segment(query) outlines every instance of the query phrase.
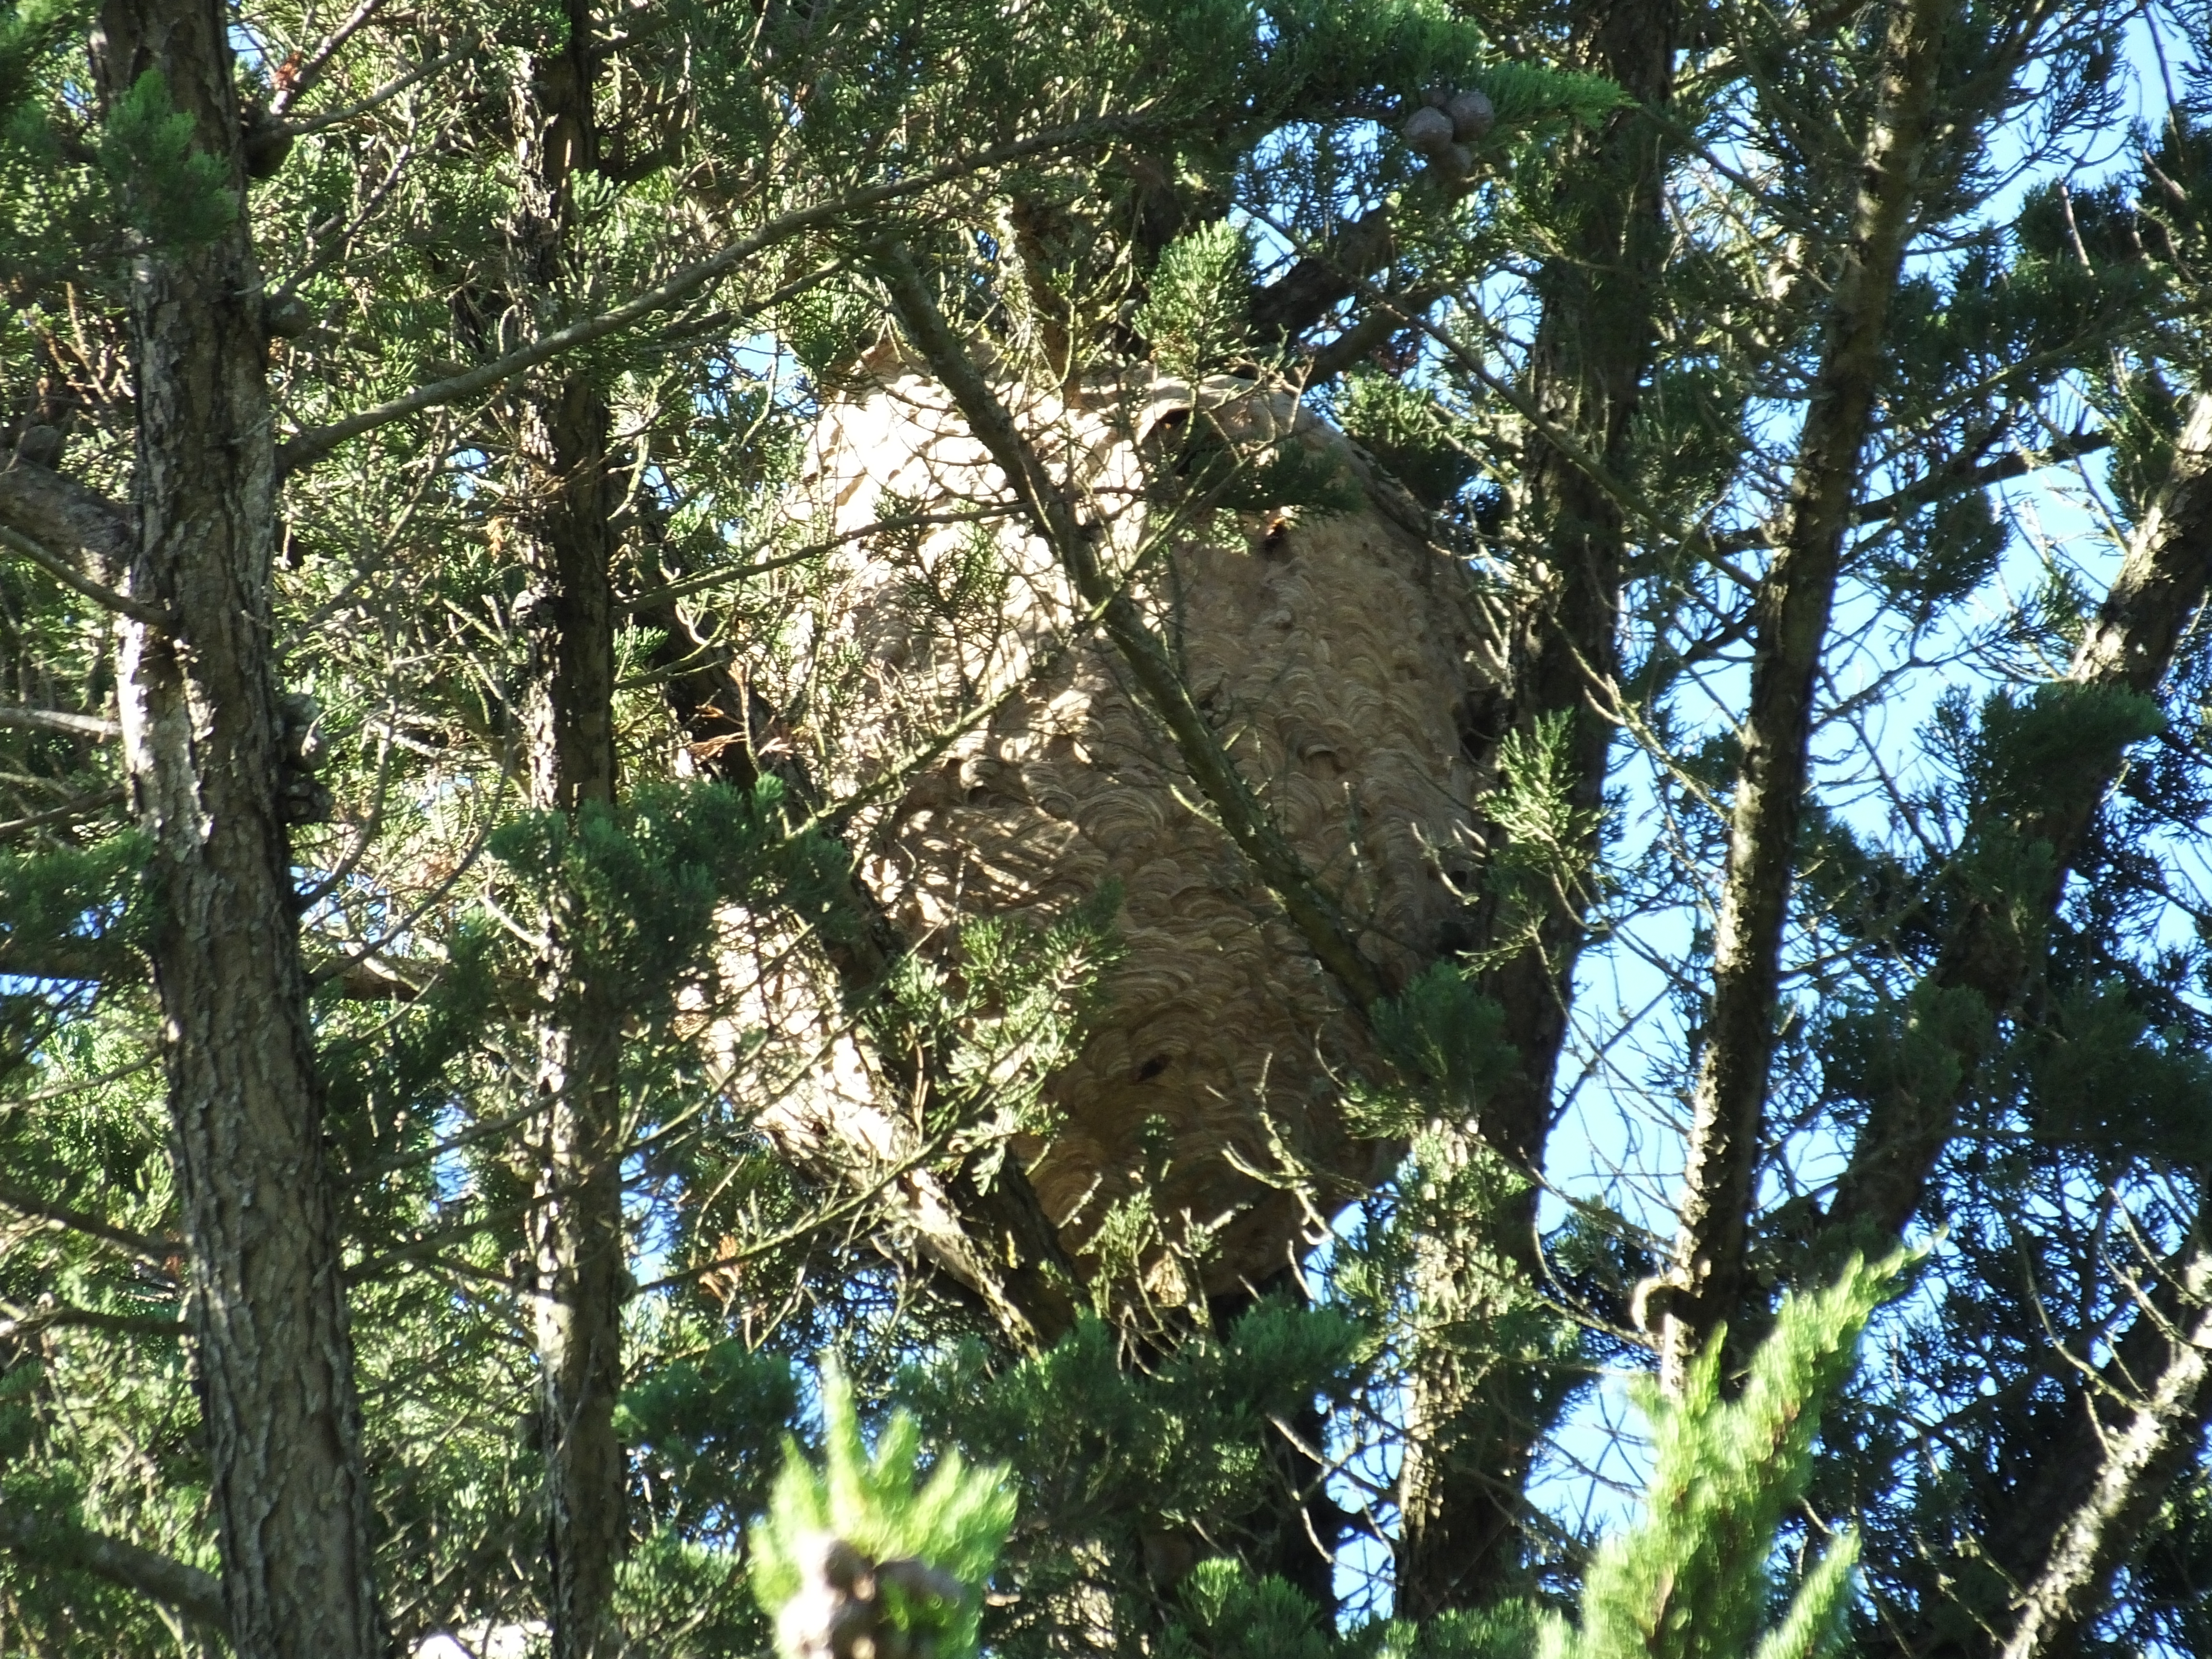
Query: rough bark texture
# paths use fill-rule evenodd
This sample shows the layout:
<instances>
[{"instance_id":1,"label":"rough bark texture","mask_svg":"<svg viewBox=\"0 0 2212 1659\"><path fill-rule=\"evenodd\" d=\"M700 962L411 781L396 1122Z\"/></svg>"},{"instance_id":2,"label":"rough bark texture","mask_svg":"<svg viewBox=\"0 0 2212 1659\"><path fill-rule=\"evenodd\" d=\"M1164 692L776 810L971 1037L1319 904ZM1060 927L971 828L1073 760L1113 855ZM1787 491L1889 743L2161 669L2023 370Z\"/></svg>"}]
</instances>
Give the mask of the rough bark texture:
<instances>
[{"instance_id":1,"label":"rough bark texture","mask_svg":"<svg viewBox=\"0 0 2212 1659\"><path fill-rule=\"evenodd\" d=\"M1659 1317L1664 1373L1677 1380L1686 1358L1734 1310L1741 1290L1750 1205L1761 1138L1784 932L1806 782L1814 686L1882 362L1886 328L1923 161L1937 122L1936 75L1949 0L1903 0L1893 9L1884 52L1879 106L1869 136L1853 224L1833 280L1832 310L1792 474L1782 540L1754 601L1755 659L1730 821L1727 869L1714 942L1713 994L1697 1085L1674 1260L1666 1288L1653 1291L1650 1310Z\"/></svg>"},{"instance_id":2,"label":"rough bark texture","mask_svg":"<svg viewBox=\"0 0 2212 1659\"><path fill-rule=\"evenodd\" d=\"M184 1224L192 1261L190 1300L231 1633L240 1656L362 1659L382 1654L340 1253L320 1135L320 1106L283 814L279 715L270 646L273 459L258 276L241 216L208 245L150 248L136 259L129 301L136 371L137 539L126 586L176 617L173 633L123 624L120 702L130 787L162 900L152 940ZM163 75L176 107L193 118L198 149L224 161L229 188L243 194L226 13L210 0L118 0L102 11L94 44L102 94L112 104L149 70Z\"/></svg>"},{"instance_id":3,"label":"rough bark texture","mask_svg":"<svg viewBox=\"0 0 2212 1659\"><path fill-rule=\"evenodd\" d=\"M556 1659L596 1659L619 1649L611 1607L615 1566L624 1540L625 1464L612 1419L622 1382L621 1311L629 1288L620 1169L624 1140L619 1070L623 1017L580 955L574 896L556 891L546 915L534 1024L538 1095L544 1106L532 1221L550 1579L548 1615ZM615 800L613 559L621 490L607 464L611 416L604 392L583 375L550 369L530 379L516 398L511 525L528 577L515 617L530 651L522 713L527 800L534 810L568 815ZM566 9L567 40L518 65L514 98L519 184L508 247L514 309L542 325L565 289L563 265L574 173L594 163L589 8L578 0Z\"/></svg>"},{"instance_id":4,"label":"rough bark texture","mask_svg":"<svg viewBox=\"0 0 2212 1659\"><path fill-rule=\"evenodd\" d=\"M1927 1181L1950 1137L1997 1017L2017 1002L2041 957L2040 930L2056 913L2069 869L2118 768L2123 750L2118 746L2079 756L2077 764L2050 776L2039 809L2002 828L2024 842L2047 846L2051 855L2043 890L1997 902L1971 902L1927 977L1927 991L1968 990L1981 998L1989 1018L1978 1027L1952 1021L1960 1080L1952 1092L1932 1101L1900 1086L1875 1097L1829 1212L1830 1226L1856 1233L1875 1248L1902 1233L1918 1207ZM2151 694L2170 668L2185 628L2212 590L2212 392L2197 396L2179 437L2166 488L2137 526L2118 575L2072 661L2069 679L2082 688ZM1996 826L1973 825L1966 837L1970 845Z\"/></svg>"},{"instance_id":5,"label":"rough bark texture","mask_svg":"<svg viewBox=\"0 0 2212 1659\"><path fill-rule=\"evenodd\" d=\"M0 468L0 521L65 556L79 550L88 555L100 580L112 581L131 562L137 540L129 512L64 475L18 457Z\"/></svg>"},{"instance_id":6,"label":"rough bark texture","mask_svg":"<svg viewBox=\"0 0 2212 1659\"><path fill-rule=\"evenodd\" d=\"M1661 129L1638 112L1622 112L1571 161L1566 191L1581 203L1571 256L1556 260L1540 276L1543 308L1532 362L1531 395L1547 418L1610 466L1619 467L1653 352L1655 292L1668 242L1660 196L1667 147ZM1599 709L1600 681L1614 673L1627 536L1616 501L1570 456L1537 434L1530 437L1522 512L1547 538L1518 625L1511 684L1516 723L1525 732L1544 717L1565 720L1575 784L1571 805L1596 819L1614 726ZM1396 1553L1400 1605L1414 1618L1487 1598L1501 1587L1517 1550L1527 1462L1539 1429L1516 1403L1527 1391L1508 1385L1484 1403L1451 1355L1417 1368L1409 1408L1423 1431L1410 1435L1398 1493L1403 1522ZM1569 981L1583 937L1587 893L1561 890L1538 916L1533 944L1485 975L1482 990L1500 1006L1520 1066L1487 1100L1468 1137L1534 1165L1541 1163L1567 1021ZM1674 0L1619 0L1586 13L1580 58L1649 106L1670 97L1679 21ZM1483 1293L1467 1281L1469 1254L1440 1236L1421 1267L1425 1299L1462 1306ZM1499 1216L1468 1219L1510 1258L1527 1263L1534 1251L1534 1189Z\"/></svg>"},{"instance_id":7,"label":"rough bark texture","mask_svg":"<svg viewBox=\"0 0 2212 1659\"><path fill-rule=\"evenodd\" d=\"M2072 1434L2041 1464L2035 1485L1986 1542L1996 1559L2021 1568L2019 1620L1996 1652L2001 1659L2072 1659L2088 1626L2103 1609L2115 1574L2164 1502L2174 1480L2196 1460L2212 1409L2212 1252L2200 1233L2154 1291L2118 1352L2097 1378L2100 1391L2086 1396Z\"/></svg>"}]
</instances>

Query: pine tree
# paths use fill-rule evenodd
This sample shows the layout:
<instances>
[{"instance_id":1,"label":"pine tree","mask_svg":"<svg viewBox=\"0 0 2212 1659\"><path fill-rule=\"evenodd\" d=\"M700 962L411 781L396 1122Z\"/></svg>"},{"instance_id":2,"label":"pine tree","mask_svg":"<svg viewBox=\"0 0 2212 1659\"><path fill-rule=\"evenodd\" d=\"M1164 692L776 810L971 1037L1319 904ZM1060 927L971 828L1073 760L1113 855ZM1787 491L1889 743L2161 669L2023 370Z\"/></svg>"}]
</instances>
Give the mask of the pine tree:
<instances>
[{"instance_id":1,"label":"pine tree","mask_svg":"<svg viewBox=\"0 0 2212 1659\"><path fill-rule=\"evenodd\" d=\"M1808 8L1158 3L216 9L18 3L0 27L0 1650L342 1651L538 1626L556 1652L760 1653L802 1581L787 1650L1496 1656L1626 1650L2047 1655L2202 1647L2207 1423L2202 605L2212 564L2203 4ZM1641 1373L1656 1465L1643 1518L1606 1536L1558 1497L1613 1370ZM1905 1239L1943 1230L1864 1376L1848 1359ZM1586 1170L1601 1108L1652 1171Z\"/></svg>"}]
</instances>

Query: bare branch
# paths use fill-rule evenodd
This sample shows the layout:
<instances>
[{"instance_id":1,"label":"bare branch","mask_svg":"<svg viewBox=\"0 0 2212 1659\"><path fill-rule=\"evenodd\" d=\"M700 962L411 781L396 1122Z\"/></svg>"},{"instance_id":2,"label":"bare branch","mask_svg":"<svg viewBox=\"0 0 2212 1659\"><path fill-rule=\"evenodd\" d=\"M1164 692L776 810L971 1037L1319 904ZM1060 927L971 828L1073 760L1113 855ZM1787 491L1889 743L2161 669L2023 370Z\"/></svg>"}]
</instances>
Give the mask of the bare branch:
<instances>
[{"instance_id":1,"label":"bare branch","mask_svg":"<svg viewBox=\"0 0 2212 1659\"><path fill-rule=\"evenodd\" d=\"M291 137L305 136L336 126L368 112L431 76L465 58L477 49L478 38L470 33L447 51L403 71L353 104L307 117L281 122L281 131Z\"/></svg>"},{"instance_id":2,"label":"bare branch","mask_svg":"<svg viewBox=\"0 0 2212 1659\"><path fill-rule=\"evenodd\" d=\"M1881 109L1868 136L1859 195L1837 283L1833 311L1791 481L1785 535L1753 603L1757 646L1731 818L1725 883L1715 932L1713 1006L1700 1062L1674 1262L1653 1310L1662 1317L1662 1358L1670 1380L1735 1305L1742 1285L1744 1249L1771 1066L1780 955L1806 785L1813 697L1882 362L1888 313L1901 264L1923 157L1936 121L1936 70L1943 30L1944 0L1897 0L1885 43Z\"/></svg>"},{"instance_id":3,"label":"bare branch","mask_svg":"<svg viewBox=\"0 0 2212 1659\"><path fill-rule=\"evenodd\" d=\"M76 820L125 801L127 791L118 786L82 796L58 806L0 823L0 842L4 842L43 828Z\"/></svg>"},{"instance_id":4,"label":"bare branch","mask_svg":"<svg viewBox=\"0 0 2212 1659\"><path fill-rule=\"evenodd\" d=\"M2017 478L2107 449L2113 441L2109 431L2087 429L2061 434L2043 448L2016 450L1992 460L1975 463L1963 461L1937 469L1908 487L1859 505L1853 514L1854 523L1861 526L1899 520L1928 504ZM1756 526L1711 538L1707 544L1716 555L1730 556L1767 545L1771 537L1766 528Z\"/></svg>"},{"instance_id":5,"label":"bare branch","mask_svg":"<svg viewBox=\"0 0 2212 1659\"><path fill-rule=\"evenodd\" d=\"M271 99L270 113L279 116L315 84L324 71L349 40L369 21L386 0L359 0L354 10L296 64Z\"/></svg>"}]
</instances>

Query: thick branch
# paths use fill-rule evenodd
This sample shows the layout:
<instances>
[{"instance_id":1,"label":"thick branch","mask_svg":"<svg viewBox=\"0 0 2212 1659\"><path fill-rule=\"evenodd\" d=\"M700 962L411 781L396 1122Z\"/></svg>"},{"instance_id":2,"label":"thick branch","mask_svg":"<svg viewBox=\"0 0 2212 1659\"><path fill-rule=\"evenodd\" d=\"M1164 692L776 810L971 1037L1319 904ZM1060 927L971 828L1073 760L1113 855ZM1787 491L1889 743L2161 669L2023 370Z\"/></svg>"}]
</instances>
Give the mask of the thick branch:
<instances>
[{"instance_id":1,"label":"thick branch","mask_svg":"<svg viewBox=\"0 0 2212 1659\"><path fill-rule=\"evenodd\" d=\"M2020 1598L2021 1619L2001 1650L2002 1659L2052 1659L2075 1652L2086 1626L2101 1612L2114 1576L2182 1469L2195 1457L2212 1410L2212 1249L2200 1234L2151 1295L2119 1350L2100 1373L2066 1440L2043 1463L2045 1478L2010 1509L2014 1523L1988 1541L2000 1564L2021 1563L2033 1575ZM2099 1395L2117 1395L2124 1407L2106 1415L2096 1411Z\"/></svg>"},{"instance_id":2,"label":"thick branch","mask_svg":"<svg viewBox=\"0 0 2212 1659\"><path fill-rule=\"evenodd\" d=\"M119 1335L179 1338L188 1334L189 1327L175 1316L123 1315L71 1307L41 1308L20 1316L0 1319L0 1341L52 1329L79 1328Z\"/></svg>"},{"instance_id":3,"label":"thick branch","mask_svg":"<svg viewBox=\"0 0 2212 1659\"><path fill-rule=\"evenodd\" d=\"M1085 526L945 323L904 249L885 249L883 261L895 315L1014 490L1036 532L1054 553L1079 597L1095 614L1153 713L1166 728L1186 769L1214 810L1225 833L1273 894L1308 947L1363 1013L1384 999L1386 988L1330 897L1304 865L1232 761L1123 586L1105 570L1097 556L1096 526Z\"/></svg>"},{"instance_id":4,"label":"thick branch","mask_svg":"<svg viewBox=\"0 0 2212 1659\"><path fill-rule=\"evenodd\" d=\"M2068 680L2086 689L2150 694L2166 676L2186 625L2212 591L2212 392L2198 395L2177 445L2167 482L2136 529L2118 576L2075 654ZM1829 1212L1829 1223L1886 1239L1899 1234L1917 1208L1929 1173L1950 1135L1990 1033L1987 1027L1967 1032L1953 1021L1959 1081L1948 1097L1931 1102L1899 1086L1875 1097ZM2024 938L2021 907L1978 902L1969 905L1924 981L1927 991L1971 990L1981 998L1992 1018L2018 999L2037 958ZM2056 910L2068 871L2120 763L2124 750L2117 744L2050 776L2039 808L2008 827L2022 841L2044 843L2052 853L2043 889L2024 909L2033 924L2046 924ZM1975 823L1964 838L1970 846L1999 826Z\"/></svg>"},{"instance_id":5,"label":"thick branch","mask_svg":"<svg viewBox=\"0 0 2212 1659\"><path fill-rule=\"evenodd\" d=\"M203 1570L129 1542L78 1526L47 1521L0 1504L0 1542L38 1565L88 1573L155 1601L216 1632L228 1633L229 1622L220 1580Z\"/></svg>"},{"instance_id":6,"label":"thick branch","mask_svg":"<svg viewBox=\"0 0 2212 1659\"><path fill-rule=\"evenodd\" d=\"M4 524L0 524L0 544L21 555L68 587L113 612L133 618L155 629L167 629L173 620L168 612L118 592L82 574L62 557L35 539Z\"/></svg>"},{"instance_id":7,"label":"thick branch","mask_svg":"<svg viewBox=\"0 0 2212 1659\"><path fill-rule=\"evenodd\" d=\"M1326 317L1337 304L1358 293L1362 283L1389 263L1395 250L1392 208L1378 206L1340 230L1322 251L1300 258L1280 279L1252 295L1249 314L1254 331L1262 341L1273 337L1294 339Z\"/></svg>"},{"instance_id":8,"label":"thick branch","mask_svg":"<svg viewBox=\"0 0 2212 1659\"><path fill-rule=\"evenodd\" d=\"M136 550L132 514L104 496L54 471L19 459L11 466L0 470L0 522L49 549L84 548L104 568L118 571L128 567Z\"/></svg>"},{"instance_id":9,"label":"thick branch","mask_svg":"<svg viewBox=\"0 0 2212 1659\"><path fill-rule=\"evenodd\" d=\"M1781 949L1807 776L1813 696L1883 356L1887 313L1899 270L1921 164L1936 120L1935 81L1948 0L1899 0L1890 15L1879 112L1869 134L1861 190L1836 283L1833 311L1791 482L1784 537L1753 605L1758 642L1731 822L1726 878L1715 933L1713 1003L1698 1082L1668 1305L1662 1308L1668 1364L1673 1372L1734 1307L1741 1284L1744 1246L1770 1067Z\"/></svg>"},{"instance_id":10,"label":"thick branch","mask_svg":"<svg viewBox=\"0 0 2212 1659\"><path fill-rule=\"evenodd\" d=\"M15 706L0 706L0 727L64 734L87 738L103 742L118 736L120 728L117 722L104 718L67 712Z\"/></svg>"}]
</instances>

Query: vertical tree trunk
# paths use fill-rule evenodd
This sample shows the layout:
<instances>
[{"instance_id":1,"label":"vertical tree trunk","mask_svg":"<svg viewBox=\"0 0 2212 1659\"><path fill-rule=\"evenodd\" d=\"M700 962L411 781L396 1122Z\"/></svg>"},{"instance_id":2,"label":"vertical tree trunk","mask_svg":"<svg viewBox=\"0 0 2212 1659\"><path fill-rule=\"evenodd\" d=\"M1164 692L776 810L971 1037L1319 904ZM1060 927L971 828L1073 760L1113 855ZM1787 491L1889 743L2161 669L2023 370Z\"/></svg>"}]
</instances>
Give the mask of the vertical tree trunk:
<instances>
[{"instance_id":1,"label":"vertical tree trunk","mask_svg":"<svg viewBox=\"0 0 2212 1659\"><path fill-rule=\"evenodd\" d=\"M611 1604L615 1565L624 1540L624 1462L612 1420L623 1376L620 1318L628 1284L620 1170L624 1143L619 1075L623 1017L580 954L576 896L557 891L545 921L545 950L538 964L537 1092L544 1107L533 1227L550 1573L549 1616L556 1659L592 1659L617 1650ZM529 579L516 616L531 652L522 709L529 803L534 809L570 814L616 798L612 574L619 489L606 461L611 417L604 392L580 373L547 372L533 378L520 394L512 478L515 529ZM514 307L541 320L563 296L574 173L595 163L589 7L578 0L566 9L567 40L519 66L514 100L520 193L507 234Z\"/></svg>"},{"instance_id":2,"label":"vertical tree trunk","mask_svg":"<svg viewBox=\"0 0 2212 1659\"><path fill-rule=\"evenodd\" d=\"M1569 191L1582 202L1571 257L1555 260L1539 279L1543 307L1533 360L1531 392L1546 416L1611 466L1620 461L1653 351L1656 282L1668 243L1660 198L1667 148L1660 128L1638 112L1624 112L1571 163ZM1403 1523L1397 1554L1400 1606L1413 1618L1487 1600L1505 1589L1520 1534L1522 1483L1537 1434L1526 1376L1470 1376L1444 1341L1415 1365L1410 1413L1422 1431L1409 1435L1399 1492ZM1522 728L1545 716L1565 719L1575 780L1574 806L1594 815L1601 800L1614 726L1597 708L1590 677L1614 667L1628 540L1617 503L1569 454L1532 435L1525 514L1548 538L1540 603L1530 611L1515 667L1514 695ZM1482 989L1504 1011L1506 1036L1521 1060L1450 1157L1476 1157L1476 1141L1540 1166L1567 1021L1571 979L1585 928L1585 896L1564 891L1538 920L1534 943L1486 975ZM1670 97L1678 21L1675 0L1618 0L1585 14L1581 57L1649 106ZM1466 1227L1511 1261L1534 1263L1535 1197L1531 1188L1491 1216L1440 1218L1442 1232L1426 1241L1416 1301L1436 1310L1474 1310L1492 1291L1470 1279L1473 1255L1454 1236Z\"/></svg>"},{"instance_id":3,"label":"vertical tree trunk","mask_svg":"<svg viewBox=\"0 0 2212 1659\"><path fill-rule=\"evenodd\" d=\"M135 260L130 299L137 409L134 597L171 612L170 626L123 625L120 700L128 777L161 900L152 945L184 1223L192 1256L190 1302L233 1641L246 1659L368 1659L383 1655L337 1220L324 1170L317 1079L282 800L282 742L270 646L274 461L258 273L241 212L210 242L149 248ZM228 190L243 200L240 118L224 9L211 0L115 0L102 11L94 44L101 94L111 109L150 71L193 124L195 149L222 161ZM140 206L157 183L139 181Z\"/></svg>"},{"instance_id":4,"label":"vertical tree trunk","mask_svg":"<svg viewBox=\"0 0 2212 1659\"><path fill-rule=\"evenodd\" d=\"M1888 317L1931 134L1944 118L1937 106L1937 69L1950 8L1947 0L1903 0L1893 7L1884 50L1880 105L1867 137L1862 179L1790 488L1785 533L1753 602L1756 647L1732 810L1725 878L1715 931L1712 1004L1698 1072L1674 1265L1650 1304L1662 1336L1662 1370L1672 1387L1692 1354L1734 1310L1742 1291L1750 1210L1762 1133L1784 935L1807 780L1814 692L1883 361Z\"/></svg>"}]
</instances>

